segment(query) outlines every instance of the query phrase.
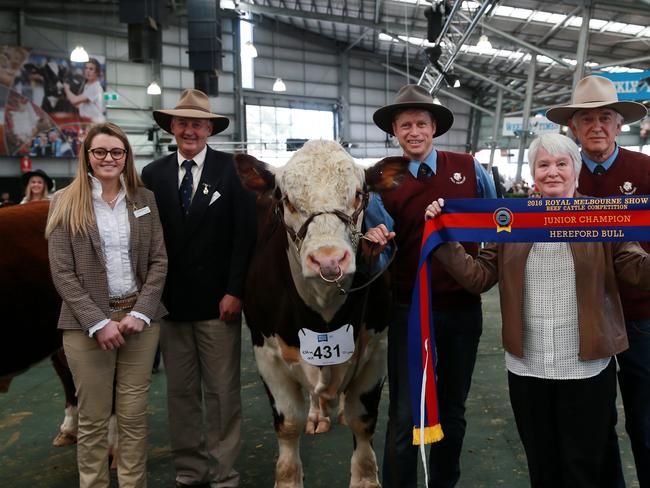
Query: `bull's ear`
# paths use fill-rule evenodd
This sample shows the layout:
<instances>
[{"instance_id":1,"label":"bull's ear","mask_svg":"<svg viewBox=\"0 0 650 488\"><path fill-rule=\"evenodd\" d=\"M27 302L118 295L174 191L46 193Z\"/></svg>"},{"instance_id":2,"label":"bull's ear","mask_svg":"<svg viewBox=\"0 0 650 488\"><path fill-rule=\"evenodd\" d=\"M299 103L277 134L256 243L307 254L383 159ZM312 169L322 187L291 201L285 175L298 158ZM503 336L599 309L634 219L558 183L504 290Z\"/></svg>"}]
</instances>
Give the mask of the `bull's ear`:
<instances>
[{"instance_id":1,"label":"bull's ear","mask_svg":"<svg viewBox=\"0 0 650 488\"><path fill-rule=\"evenodd\" d=\"M275 176L266 163L258 160L254 157L246 154L235 154L235 167L244 187L257 193L262 194L270 191L275 188Z\"/></svg>"},{"instance_id":2,"label":"bull's ear","mask_svg":"<svg viewBox=\"0 0 650 488\"><path fill-rule=\"evenodd\" d=\"M366 183L370 191L379 192L383 192L392 190L398 187L401 183L405 175L408 170L409 160L403 157L386 157L365 170Z\"/></svg>"}]
</instances>

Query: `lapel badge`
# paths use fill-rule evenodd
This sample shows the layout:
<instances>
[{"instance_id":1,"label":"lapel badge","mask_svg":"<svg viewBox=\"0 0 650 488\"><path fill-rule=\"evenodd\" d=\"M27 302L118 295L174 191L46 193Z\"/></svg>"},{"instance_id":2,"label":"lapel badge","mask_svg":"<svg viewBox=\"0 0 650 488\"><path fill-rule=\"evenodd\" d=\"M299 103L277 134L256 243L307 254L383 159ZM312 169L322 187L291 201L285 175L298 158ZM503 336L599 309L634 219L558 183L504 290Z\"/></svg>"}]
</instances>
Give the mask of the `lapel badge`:
<instances>
[{"instance_id":1,"label":"lapel badge","mask_svg":"<svg viewBox=\"0 0 650 488\"><path fill-rule=\"evenodd\" d=\"M203 194L208 196L209 190L210 185L206 183L203 183Z\"/></svg>"}]
</instances>

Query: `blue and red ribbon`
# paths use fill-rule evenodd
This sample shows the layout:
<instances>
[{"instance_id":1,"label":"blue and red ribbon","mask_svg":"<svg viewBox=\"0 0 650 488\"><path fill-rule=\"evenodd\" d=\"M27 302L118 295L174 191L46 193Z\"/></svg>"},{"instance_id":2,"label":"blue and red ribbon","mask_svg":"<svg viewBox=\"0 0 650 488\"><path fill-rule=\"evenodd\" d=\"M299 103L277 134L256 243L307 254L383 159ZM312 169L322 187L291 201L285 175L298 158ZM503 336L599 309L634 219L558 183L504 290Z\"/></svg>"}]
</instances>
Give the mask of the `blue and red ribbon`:
<instances>
[{"instance_id":1,"label":"blue and red ribbon","mask_svg":"<svg viewBox=\"0 0 650 488\"><path fill-rule=\"evenodd\" d=\"M602 198L469 199L447 200L440 216L425 223L417 272L413 292L408 324L409 372L413 420L413 443L420 446L441 440L444 435L440 424L435 383L437 358L431 304L429 255L442 243L451 241L466 242L537 242L650 241L650 196L632 195Z\"/></svg>"}]
</instances>

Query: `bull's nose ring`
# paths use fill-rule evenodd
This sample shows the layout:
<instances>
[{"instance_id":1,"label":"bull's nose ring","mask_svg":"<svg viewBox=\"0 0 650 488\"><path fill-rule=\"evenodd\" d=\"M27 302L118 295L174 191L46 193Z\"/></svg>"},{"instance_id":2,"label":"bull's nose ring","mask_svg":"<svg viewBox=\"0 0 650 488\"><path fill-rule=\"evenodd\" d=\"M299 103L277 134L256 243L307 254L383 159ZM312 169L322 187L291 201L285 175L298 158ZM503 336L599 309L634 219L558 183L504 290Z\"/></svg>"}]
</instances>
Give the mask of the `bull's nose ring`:
<instances>
[{"instance_id":1,"label":"bull's nose ring","mask_svg":"<svg viewBox=\"0 0 650 488\"><path fill-rule=\"evenodd\" d=\"M343 274L343 272L340 266L339 265L338 270L339 273L337 277L333 279L327 278L323 275L322 271L323 270L319 268L319 274L321 278L322 279L326 282L331 283L336 283L342 278Z\"/></svg>"}]
</instances>

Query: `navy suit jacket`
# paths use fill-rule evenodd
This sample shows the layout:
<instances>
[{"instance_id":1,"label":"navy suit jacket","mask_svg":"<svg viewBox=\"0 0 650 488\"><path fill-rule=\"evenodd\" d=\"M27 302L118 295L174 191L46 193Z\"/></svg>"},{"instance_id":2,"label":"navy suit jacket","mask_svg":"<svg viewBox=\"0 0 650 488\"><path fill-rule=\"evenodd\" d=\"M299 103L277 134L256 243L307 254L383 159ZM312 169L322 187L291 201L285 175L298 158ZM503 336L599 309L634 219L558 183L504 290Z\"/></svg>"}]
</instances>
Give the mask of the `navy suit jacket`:
<instances>
[{"instance_id":1,"label":"navy suit jacket","mask_svg":"<svg viewBox=\"0 0 650 488\"><path fill-rule=\"evenodd\" d=\"M168 272L163 295L163 302L169 312L168 321L190 321L209 320L219 317L219 303L226 293L242 299L247 266L255 243L255 200L253 194L244 189L236 172L232 155L208 148L201 178L198 184L187 216L183 215L179 196L178 165L176 152L150 163L142 170L142 178L147 188L154 192L161 219L168 256ZM214 192L220 195L210 206Z\"/></svg>"}]
</instances>

